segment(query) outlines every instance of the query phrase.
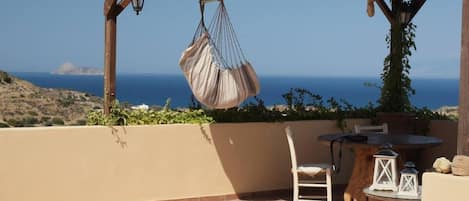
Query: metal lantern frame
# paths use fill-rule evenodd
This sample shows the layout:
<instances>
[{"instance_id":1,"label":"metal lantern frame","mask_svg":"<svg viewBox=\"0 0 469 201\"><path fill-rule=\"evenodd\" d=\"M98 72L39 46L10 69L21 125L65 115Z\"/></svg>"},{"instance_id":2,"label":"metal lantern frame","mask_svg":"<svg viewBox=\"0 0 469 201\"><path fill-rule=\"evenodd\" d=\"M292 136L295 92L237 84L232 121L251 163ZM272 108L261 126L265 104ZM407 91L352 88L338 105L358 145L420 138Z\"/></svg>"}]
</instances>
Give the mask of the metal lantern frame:
<instances>
[{"instance_id":1,"label":"metal lantern frame","mask_svg":"<svg viewBox=\"0 0 469 201\"><path fill-rule=\"evenodd\" d=\"M136 15L140 15L138 14L142 11L144 3L144 0L131 0L132 6L134 10L136 13Z\"/></svg>"},{"instance_id":2,"label":"metal lantern frame","mask_svg":"<svg viewBox=\"0 0 469 201\"><path fill-rule=\"evenodd\" d=\"M407 196L418 197L419 193L419 192L418 172L415 168L415 164L412 162L405 162L405 167L401 172L400 182L398 192L397 194L400 195Z\"/></svg>"},{"instance_id":3,"label":"metal lantern frame","mask_svg":"<svg viewBox=\"0 0 469 201\"><path fill-rule=\"evenodd\" d=\"M411 20L412 16L414 12L413 10L412 3L411 1L407 1L409 2L404 2L400 5L402 6L400 12L400 23L403 25L407 25Z\"/></svg>"},{"instance_id":4,"label":"metal lantern frame","mask_svg":"<svg viewBox=\"0 0 469 201\"><path fill-rule=\"evenodd\" d=\"M383 145L377 153L373 155L375 159L374 171L373 178L373 182L371 186L370 185L370 190L389 190L394 192L398 191L397 180L397 169L396 160L399 155L391 149L392 145Z\"/></svg>"}]
</instances>

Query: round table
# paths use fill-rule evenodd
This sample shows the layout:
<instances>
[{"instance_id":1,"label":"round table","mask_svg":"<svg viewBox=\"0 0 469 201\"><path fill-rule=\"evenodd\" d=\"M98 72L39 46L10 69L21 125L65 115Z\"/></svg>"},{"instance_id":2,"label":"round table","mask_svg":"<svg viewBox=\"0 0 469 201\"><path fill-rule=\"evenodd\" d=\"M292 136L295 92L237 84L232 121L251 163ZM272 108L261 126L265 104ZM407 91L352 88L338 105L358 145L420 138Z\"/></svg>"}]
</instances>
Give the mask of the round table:
<instances>
[{"instance_id":1,"label":"round table","mask_svg":"<svg viewBox=\"0 0 469 201\"><path fill-rule=\"evenodd\" d=\"M366 141L359 142L347 140L343 140L343 145L353 149L355 158L352 174L344 194L344 201L353 201L351 200L364 201L367 199L365 195L362 190L372 184L372 179L374 163L373 156L378 150L381 145L389 143L393 145L393 149L399 152L404 149L413 149L426 148L438 145L442 143L442 140L435 137L406 134L382 134L371 133L367 134L360 134L369 137ZM346 135L355 135L357 134L345 133L341 133L339 134L328 134L319 136L318 140L324 144L329 145L331 141Z\"/></svg>"},{"instance_id":2,"label":"round table","mask_svg":"<svg viewBox=\"0 0 469 201\"><path fill-rule=\"evenodd\" d=\"M388 191L377 191L371 190L368 188L363 189L363 191L367 197L373 199L383 201L420 201L421 199L421 185L419 188L419 195L415 197L414 196L410 196L400 195L396 192Z\"/></svg>"}]
</instances>

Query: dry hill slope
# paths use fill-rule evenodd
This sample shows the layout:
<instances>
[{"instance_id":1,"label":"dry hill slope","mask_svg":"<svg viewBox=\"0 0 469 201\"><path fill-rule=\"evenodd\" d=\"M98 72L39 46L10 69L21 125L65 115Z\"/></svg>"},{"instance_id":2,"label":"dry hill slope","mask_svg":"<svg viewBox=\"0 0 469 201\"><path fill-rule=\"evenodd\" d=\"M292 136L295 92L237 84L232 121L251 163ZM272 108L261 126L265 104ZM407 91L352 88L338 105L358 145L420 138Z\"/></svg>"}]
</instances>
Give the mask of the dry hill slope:
<instances>
[{"instance_id":1,"label":"dry hill slope","mask_svg":"<svg viewBox=\"0 0 469 201\"><path fill-rule=\"evenodd\" d=\"M42 88L36 86L31 83L12 76L5 72L0 71L0 127L13 126L11 127L34 126L69 125L85 124L86 120L86 114L90 109L102 107L102 98L84 93L70 90Z\"/></svg>"}]
</instances>

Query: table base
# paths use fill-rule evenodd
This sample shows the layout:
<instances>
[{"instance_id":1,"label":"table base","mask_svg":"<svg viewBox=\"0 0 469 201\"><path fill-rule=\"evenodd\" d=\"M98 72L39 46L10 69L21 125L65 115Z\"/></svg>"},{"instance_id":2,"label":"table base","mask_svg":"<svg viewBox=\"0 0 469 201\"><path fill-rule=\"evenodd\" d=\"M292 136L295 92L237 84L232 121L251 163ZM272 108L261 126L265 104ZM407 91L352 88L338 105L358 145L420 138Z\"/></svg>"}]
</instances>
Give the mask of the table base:
<instances>
[{"instance_id":1,"label":"table base","mask_svg":"<svg viewBox=\"0 0 469 201\"><path fill-rule=\"evenodd\" d=\"M369 186L372 182L372 174L374 166L373 167L374 161L373 154L377 152L379 148L372 147L368 148L354 149L354 153L355 157L354 161L354 165L351 177L352 179L350 180L344 193L344 201L366 201L366 196L363 192L364 188Z\"/></svg>"}]
</instances>

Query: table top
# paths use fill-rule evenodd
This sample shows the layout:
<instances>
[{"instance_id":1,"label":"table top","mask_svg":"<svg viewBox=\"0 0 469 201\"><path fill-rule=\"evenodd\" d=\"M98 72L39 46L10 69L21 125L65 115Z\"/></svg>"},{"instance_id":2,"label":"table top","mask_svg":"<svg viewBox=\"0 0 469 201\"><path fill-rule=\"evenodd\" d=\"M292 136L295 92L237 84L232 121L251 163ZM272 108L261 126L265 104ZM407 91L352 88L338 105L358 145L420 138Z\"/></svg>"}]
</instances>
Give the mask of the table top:
<instances>
[{"instance_id":1,"label":"table top","mask_svg":"<svg viewBox=\"0 0 469 201\"><path fill-rule=\"evenodd\" d=\"M442 143L441 139L435 137L419 135L405 134L386 134L370 133L365 134L359 134L364 135L368 137L367 141L360 142L348 140L344 139L344 145L363 146L370 147L370 146L374 147L378 147L384 144L389 143L393 145L393 148L421 148L434 146L438 145ZM350 133L340 133L336 134L327 134L319 136L318 139L319 141L328 143L335 139L348 135L357 135Z\"/></svg>"},{"instance_id":2,"label":"table top","mask_svg":"<svg viewBox=\"0 0 469 201\"><path fill-rule=\"evenodd\" d=\"M379 191L371 190L368 188L364 188L363 191L368 197L372 197L376 199L383 200L390 200L409 201L420 201L421 199L421 185L419 188L419 194L417 197L401 195L398 195L397 192L387 191Z\"/></svg>"}]
</instances>

